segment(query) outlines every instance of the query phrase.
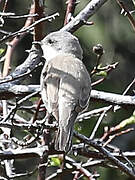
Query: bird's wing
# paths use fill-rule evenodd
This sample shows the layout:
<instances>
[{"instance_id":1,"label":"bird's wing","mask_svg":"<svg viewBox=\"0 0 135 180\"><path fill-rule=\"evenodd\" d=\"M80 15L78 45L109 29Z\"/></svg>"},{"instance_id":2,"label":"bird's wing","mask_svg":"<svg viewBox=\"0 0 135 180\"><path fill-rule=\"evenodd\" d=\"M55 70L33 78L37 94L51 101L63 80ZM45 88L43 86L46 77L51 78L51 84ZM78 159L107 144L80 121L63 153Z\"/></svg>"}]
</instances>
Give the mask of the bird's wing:
<instances>
[{"instance_id":1,"label":"bird's wing","mask_svg":"<svg viewBox=\"0 0 135 180\"><path fill-rule=\"evenodd\" d=\"M60 78L56 73L54 74L51 69L52 68L49 64L45 65L42 71L41 76L41 93L42 99L45 105L48 112L53 115L56 119L57 121L58 119L58 94L59 88Z\"/></svg>"}]
</instances>

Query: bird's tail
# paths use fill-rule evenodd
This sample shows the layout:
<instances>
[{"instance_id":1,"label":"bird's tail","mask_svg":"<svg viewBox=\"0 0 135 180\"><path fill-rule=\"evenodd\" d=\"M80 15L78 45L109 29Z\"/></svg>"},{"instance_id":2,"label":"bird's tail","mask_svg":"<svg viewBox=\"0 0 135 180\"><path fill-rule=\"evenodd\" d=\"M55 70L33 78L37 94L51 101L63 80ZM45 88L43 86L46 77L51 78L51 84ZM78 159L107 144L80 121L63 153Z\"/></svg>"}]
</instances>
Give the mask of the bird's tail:
<instances>
[{"instance_id":1,"label":"bird's tail","mask_svg":"<svg viewBox=\"0 0 135 180\"><path fill-rule=\"evenodd\" d=\"M63 119L59 120L59 124L58 131L56 135L55 144L55 148L57 151L61 151L68 152L70 150L72 143L73 131L74 127L74 123L78 114L77 112L73 111L70 113L69 114L69 118L65 119L64 120L64 116Z\"/></svg>"}]
</instances>

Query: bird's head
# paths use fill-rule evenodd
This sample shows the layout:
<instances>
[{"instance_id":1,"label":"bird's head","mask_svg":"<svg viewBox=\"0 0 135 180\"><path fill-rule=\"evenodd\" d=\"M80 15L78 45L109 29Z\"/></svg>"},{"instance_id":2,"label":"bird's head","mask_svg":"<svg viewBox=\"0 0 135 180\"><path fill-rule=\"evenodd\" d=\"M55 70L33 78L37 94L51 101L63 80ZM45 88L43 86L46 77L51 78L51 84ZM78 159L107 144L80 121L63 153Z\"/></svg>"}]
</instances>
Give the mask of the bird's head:
<instances>
[{"instance_id":1,"label":"bird's head","mask_svg":"<svg viewBox=\"0 0 135 180\"><path fill-rule=\"evenodd\" d=\"M75 36L70 33L66 31L59 31L51 33L44 38L41 43L42 48L43 50L43 54L44 58L48 61L55 57L56 56L60 54L68 54L73 55L81 60L82 58L83 52L78 40Z\"/></svg>"}]
</instances>

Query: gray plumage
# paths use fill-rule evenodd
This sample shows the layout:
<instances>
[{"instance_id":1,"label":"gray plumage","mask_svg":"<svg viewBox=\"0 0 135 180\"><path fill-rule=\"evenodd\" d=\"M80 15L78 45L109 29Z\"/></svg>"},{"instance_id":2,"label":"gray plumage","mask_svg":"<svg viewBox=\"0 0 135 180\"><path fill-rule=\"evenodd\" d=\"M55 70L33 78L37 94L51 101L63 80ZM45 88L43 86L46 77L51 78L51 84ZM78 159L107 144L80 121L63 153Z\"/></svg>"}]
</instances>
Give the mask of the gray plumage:
<instances>
[{"instance_id":1,"label":"gray plumage","mask_svg":"<svg viewBox=\"0 0 135 180\"><path fill-rule=\"evenodd\" d=\"M55 142L55 149L59 151L63 151L68 152L70 149L72 140L74 123L79 112L85 109L88 105L91 89L90 78L88 73L84 65L81 60L82 58L82 50L79 43L78 39L72 35L68 32L63 32L59 31L50 34L43 39L42 44L43 53L46 60L46 62L41 74L41 95L46 108L47 108L48 112L52 114L58 122L58 131L56 135Z\"/></svg>"}]
</instances>

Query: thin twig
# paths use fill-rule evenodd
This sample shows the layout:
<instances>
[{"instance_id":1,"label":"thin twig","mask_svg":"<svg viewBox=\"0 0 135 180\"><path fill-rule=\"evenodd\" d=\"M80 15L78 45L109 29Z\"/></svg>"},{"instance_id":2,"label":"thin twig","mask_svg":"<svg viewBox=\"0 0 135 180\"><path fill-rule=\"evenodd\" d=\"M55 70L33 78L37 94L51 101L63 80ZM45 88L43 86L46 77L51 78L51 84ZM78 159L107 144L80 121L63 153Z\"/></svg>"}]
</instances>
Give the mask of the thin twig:
<instances>
[{"instance_id":1,"label":"thin twig","mask_svg":"<svg viewBox=\"0 0 135 180\"><path fill-rule=\"evenodd\" d=\"M11 69L11 65L10 65L11 63L12 55L14 51L15 48L19 42L24 36L25 35L27 34L25 32L23 33L18 37L14 37L9 43L6 44L8 45L6 53L4 57L5 61L4 62L3 73L4 71L3 76L3 77L7 76L9 72ZM32 18L28 17L25 23L24 28L25 28L32 24L33 20ZM31 6L30 11L30 12L28 13L33 14L33 6ZM10 35L9 33L8 37Z\"/></svg>"},{"instance_id":2,"label":"thin twig","mask_svg":"<svg viewBox=\"0 0 135 180\"><path fill-rule=\"evenodd\" d=\"M3 8L2 13L5 13L7 7L8 1L9 0L5 0ZM3 26L5 21L4 20L2 15L0 15L0 22L1 22L0 26L2 27Z\"/></svg>"},{"instance_id":3,"label":"thin twig","mask_svg":"<svg viewBox=\"0 0 135 180\"><path fill-rule=\"evenodd\" d=\"M71 161L69 157L68 160L66 156L66 163L68 163L74 167L75 167L77 171L79 171L80 176L81 174L87 178L89 179L87 180L95 180L94 175L95 177L95 175L89 172L86 168L85 166L84 168L82 163L77 163L77 162L72 160L71 158Z\"/></svg>"},{"instance_id":4,"label":"thin twig","mask_svg":"<svg viewBox=\"0 0 135 180\"><path fill-rule=\"evenodd\" d=\"M115 63L111 65L108 65L104 67L103 67L98 68L100 67L93 68L95 69L91 72L91 76L92 75L98 72L104 71L108 74L106 75L109 75L112 71L113 70L117 67L118 63L118 62ZM92 86L97 86L95 85L102 83L105 79L106 81L106 79L108 76L106 76L100 79L95 82L93 82L91 86L94 87Z\"/></svg>"},{"instance_id":5,"label":"thin twig","mask_svg":"<svg viewBox=\"0 0 135 180\"><path fill-rule=\"evenodd\" d=\"M39 20L35 22L31 25L27 27L20 29L20 30L8 35L9 36L3 37L4 38L0 39L0 43L1 43L7 40L12 37L15 37L16 35L20 35L21 33L28 32L35 26L40 23L44 21L55 19L56 16L59 16L59 13L56 13L47 17L42 18Z\"/></svg>"},{"instance_id":6,"label":"thin twig","mask_svg":"<svg viewBox=\"0 0 135 180\"><path fill-rule=\"evenodd\" d=\"M78 115L77 120L78 121L82 121L84 119L88 119L92 117L93 116L98 116L102 114L103 112L108 110L108 106L106 107L107 106L100 108L92 110L91 111L82 113L83 114Z\"/></svg>"},{"instance_id":7,"label":"thin twig","mask_svg":"<svg viewBox=\"0 0 135 180\"><path fill-rule=\"evenodd\" d=\"M74 13L76 5L76 0L68 0L67 3L68 4L67 7L65 18L64 25L68 24L72 17Z\"/></svg>"},{"instance_id":8,"label":"thin twig","mask_svg":"<svg viewBox=\"0 0 135 180\"><path fill-rule=\"evenodd\" d=\"M34 1L33 6L34 4L34 10L36 14L37 12L38 16L34 17L34 22L36 22L41 19L44 15L44 3L46 3L42 0L43 1L35 0ZM43 27L44 23L44 22L40 23L39 22L36 26L35 24L34 31L33 40L36 41L41 41L43 38L43 31L44 25Z\"/></svg>"},{"instance_id":9,"label":"thin twig","mask_svg":"<svg viewBox=\"0 0 135 180\"><path fill-rule=\"evenodd\" d=\"M122 156L127 162L132 169L135 174L135 169L134 164L128 159L129 158L125 156L123 152L120 152L120 156L121 154Z\"/></svg>"},{"instance_id":10,"label":"thin twig","mask_svg":"<svg viewBox=\"0 0 135 180\"><path fill-rule=\"evenodd\" d=\"M8 2L8 0L5 0L4 7L3 8L3 12L2 10L3 14L6 10Z\"/></svg>"},{"instance_id":11,"label":"thin twig","mask_svg":"<svg viewBox=\"0 0 135 180\"><path fill-rule=\"evenodd\" d=\"M37 105L36 110L36 111L33 117L32 122L33 123L36 121L40 107L42 103L43 103L41 98L40 98Z\"/></svg>"},{"instance_id":12,"label":"thin twig","mask_svg":"<svg viewBox=\"0 0 135 180\"><path fill-rule=\"evenodd\" d=\"M22 74L17 75L13 77L10 75L7 77L10 79L0 79L0 84L11 82L19 79L29 75L33 73L32 72L36 70L40 65L41 67L41 62L40 64L35 66L36 67L31 70L29 69L28 68L27 72L26 72Z\"/></svg>"},{"instance_id":13,"label":"thin twig","mask_svg":"<svg viewBox=\"0 0 135 180\"><path fill-rule=\"evenodd\" d=\"M25 177L28 176L26 177L31 176L37 171L37 169L36 167L33 171L24 173L12 174L13 175L9 176L9 179L12 179ZM3 180L3 179L2 178L2 180Z\"/></svg>"},{"instance_id":14,"label":"thin twig","mask_svg":"<svg viewBox=\"0 0 135 180\"><path fill-rule=\"evenodd\" d=\"M19 19L31 17L36 17L39 15L37 14L32 14L20 15L16 15L13 13L1 13L0 11L0 15L3 16L5 17L3 18L5 18L9 19L7 18L12 19Z\"/></svg>"},{"instance_id":15,"label":"thin twig","mask_svg":"<svg viewBox=\"0 0 135 180\"><path fill-rule=\"evenodd\" d=\"M109 106L103 111L98 120L89 138L92 139L94 138L96 132L104 117L108 110L109 111L112 107L112 105Z\"/></svg>"},{"instance_id":16,"label":"thin twig","mask_svg":"<svg viewBox=\"0 0 135 180\"><path fill-rule=\"evenodd\" d=\"M65 30L67 31L74 32L80 27L86 23L91 16L97 12L97 11L104 3L108 1L109 0L91 0L83 10L74 18L60 30L65 31Z\"/></svg>"},{"instance_id":17,"label":"thin twig","mask_svg":"<svg viewBox=\"0 0 135 180\"><path fill-rule=\"evenodd\" d=\"M126 133L133 131L135 129L131 128L127 129L118 133L117 133L116 132L119 130L115 130L115 126L114 129L112 132L110 130L107 135L106 133L107 136L105 137L110 136L108 140L104 143L103 147L104 147L110 143L113 139ZM102 138L106 136L104 136L100 139L105 140ZM109 135L110 134L112 133L112 135L109 136ZM114 133L115 133L116 133L115 135ZM113 129L113 128L112 127L112 129Z\"/></svg>"},{"instance_id":18,"label":"thin twig","mask_svg":"<svg viewBox=\"0 0 135 180\"><path fill-rule=\"evenodd\" d=\"M131 170L133 169L131 169L123 163L113 156L110 152L95 141L88 138L83 135L80 134L76 132L74 132L74 135L80 140L85 143L90 145L96 149L100 151L99 152L103 153L107 159L118 167L119 167L120 170L124 172L128 175L133 179L135 179L135 175L133 171Z\"/></svg>"},{"instance_id":19,"label":"thin twig","mask_svg":"<svg viewBox=\"0 0 135 180\"><path fill-rule=\"evenodd\" d=\"M122 95L126 95L129 90L131 87L135 82L135 77L133 80L128 86L125 90Z\"/></svg>"},{"instance_id":20,"label":"thin twig","mask_svg":"<svg viewBox=\"0 0 135 180\"><path fill-rule=\"evenodd\" d=\"M31 94L18 101L14 107L12 108L8 114L1 122L2 123L6 121L10 118L10 116L16 112L18 106L19 106L25 101L39 93L40 92L35 92Z\"/></svg>"},{"instance_id":21,"label":"thin twig","mask_svg":"<svg viewBox=\"0 0 135 180\"><path fill-rule=\"evenodd\" d=\"M134 31L135 31L135 21L131 14L126 7L122 1L118 0L116 0L119 5L123 10L124 8L124 10L127 14L128 19Z\"/></svg>"},{"instance_id":22,"label":"thin twig","mask_svg":"<svg viewBox=\"0 0 135 180\"><path fill-rule=\"evenodd\" d=\"M0 33L7 35L11 34L11 32L8 32L0 29ZM0 61L1 63L1 59Z\"/></svg>"}]
</instances>

